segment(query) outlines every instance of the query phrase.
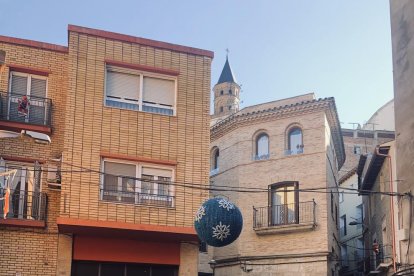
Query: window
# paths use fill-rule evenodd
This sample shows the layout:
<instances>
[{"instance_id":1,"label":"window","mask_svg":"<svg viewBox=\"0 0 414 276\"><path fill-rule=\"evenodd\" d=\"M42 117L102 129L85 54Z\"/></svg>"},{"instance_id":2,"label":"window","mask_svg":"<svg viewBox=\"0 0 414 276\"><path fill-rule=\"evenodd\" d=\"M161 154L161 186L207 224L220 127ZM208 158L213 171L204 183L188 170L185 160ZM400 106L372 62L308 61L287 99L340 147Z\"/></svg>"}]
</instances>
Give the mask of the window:
<instances>
[{"instance_id":1,"label":"window","mask_svg":"<svg viewBox=\"0 0 414 276\"><path fill-rule=\"evenodd\" d=\"M288 133L288 146L287 155L294 155L303 153L303 147L302 135L302 131L300 128L297 127L291 128Z\"/></svg>"},{"instance_id":2,"label":"window","mask_svg":"<svg viewBox=\"0 0 414 276\"><path fill-rule=\"evenodd\" d=\"M232 96L232 90L231 89L228 91L230 96L231 94Z\"/></svg>"},{"instance_id":3,"label":"window","mask_svg":"<svg viewBox=\"0 0 414 276\"><path fill-rule=\"evenodd\" d=\"M343 203L344 201L344 192L340 192L339 195L339 203Z\"/></svg>"},{"instance_id":4,"label":"window","mask_svg":"<svg viewBox=\"0 0 414 276\"><path fill-rule=\"evenodd\" d=\"M151 167L144 164L134 163L123 163L122 161L112 160L103 160L103 167L104 173L102 187L102 194L101 199L109 201L118 201L128 203L154 205L159 205L169 207L173 206L174 191L171 183L173 172L173 170L169 168L165 168Z\"/></svg>"},{"instance_id":5,"label":"window","mask_svg":"<svg viewBox=\"0 0 414 276\"><path fill-rule=\"evenodd\" d=\"M357 229L362 228L363 224L363 205L361 204L357 206L356 207L356 221L358 222L357 227Z\"/></svg>"},{"instance_id":6,"label":"window","mask_svg":"<svg viewBox=\"0 0 414 276\"><path fill-rule=\"evenodd\" d=\"M335 205L335 216L336 226L338 230L338 222L339 224L338 219L338 208L336 204Z\"/></svg>"},{"instance_id":7,"label":"window","mask_svg":"<svg viewBox=\"0 0 414 276\"><path fill-rule=\"evenodd\" d=\"M105 102L106 106L115 107L124 109L135 110L168 115L173 115L175 111L176 83L176 78L167 76L142 72L136 70L126 69L110 66L108 64L106 74L106 93Z\"/></svg>"},{"instance_id":8,"label":"window","mask_svg":"<svg viewBox=\"0 0 414 276\"><path fill-rule=\"evenodd\" d=\"M361 147L359 146L354 146L353 151L354 154L359 155L361 154Z\"/></svg>"},{"instance_id":9,"label":"window","mask_svg":"<svg viewBox=\"0 0 414 276\"><path fill-rule=\"evenodd\" d=\"M228 110L231 110L231 105L229 105L228 108Z\"/></svg>"},{"instance_id":10,"label":"window","mask_svg":"<svg viewBox=\"0 0 414 276\"><path fill-rule=\"evenodd\" d=\"M9 120L16 121L25 122L34 124L45 125L48 121L47 115L48 107L46 98L47 94L47 77L17 72L11 72L10 77L10 88L9 86L10 96L8 105L9 111Z\"/></svg>"},{"instance_id":11,"label":"window","mask_svg":"<svg viewBox=\"0 0 414 276\"><path fill-rule=\"evenodd\" d=\"M348 266L348 256L347 245L345 244L346 245L341 245L341 260L342 266Z\"/></svg>"},{"instance_id":12,"label":"window","mask_svg":"<svg viewBox=\"0 0 414 276\"><path fill-rule=\"evenodd\" d=\"M271 218L270 223L272 225L281 225L288 224L299 223L298 202L298 197L297 188L298 184L295 182L288 182L284 183L280 183L274 184L270 186L269 204L270 208L269 213Z\"/></svg>"},{"instance_id":13,"label":"window","mask_svg":"<svg viewBox=\"0 0 414 276\"><path fill-rule=\"evenodd\" d=\"M255 160L269 159L269 138L267 134L266 133L262 133L257 136L255 146Z\"/></svg>"},{"instance_id":14,"label":"window","mask_svg":"<svg viewBox=\"0 0 414 276\"><path fill-rule=\"evenodd\" d=\"M223 95L224 93L224 91L222 89L220 92L220 95Z\"/></svg>"},{"instance_id":15,"label":"window","mask_svg":"<svg viewBox=\"0 0 414 276\"><path fill-rule=\"evenodd\" d=\"M347 234L347 226L346 215L344 215L340 217L340 233L341 237L346 236Z\"/></svg>"},{"instance_id":16,"label":"window","mask_svg":"<svg viewBox=\"0 0 414 276\"><path fill-rule=\"evenodd\" d=\"M84 261L73 261L72 265L72 269L71 276L112 276L116 275L129 276L174 276L178 275L178 266L165 265L145 264L119 263L102 262Z\"/></svg>"},{"instance_id":17,"label":"window","mask_svg":"<svg viewBox=\"0 0 414 276\"><path fill-rule=\"evenodd\" d=\"M211 168L210 175L214 175L214 174L218 173L219 169L220 155L219 150L216 146L215 148L213 148L211 155Z\"/></svg>"}]
</instances>

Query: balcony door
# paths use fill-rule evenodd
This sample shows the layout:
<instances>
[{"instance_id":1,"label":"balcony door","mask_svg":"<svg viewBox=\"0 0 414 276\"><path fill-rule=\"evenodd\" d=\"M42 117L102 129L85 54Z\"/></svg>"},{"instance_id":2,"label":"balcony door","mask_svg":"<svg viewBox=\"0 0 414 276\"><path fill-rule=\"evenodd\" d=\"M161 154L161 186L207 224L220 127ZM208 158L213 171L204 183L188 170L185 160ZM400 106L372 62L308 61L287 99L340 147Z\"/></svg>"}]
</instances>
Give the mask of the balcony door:
<instances>
[{"instance_id":1,"label":"balcony door","mask_svg":"<svg viewBox=\"0 0 414 276\"><path fill-rule=\"evenodd\" d=\"M298 212L297 187L297 183L293 182L288 183L282 183L274 184L270 186L270 193L269 202L270 200L269 213L270 217L269 221L271 225L282 225L287 224L298 223Z\"/></svg>"},{"instance_id":2,"label":"balcony door","mask_svg":"<svg viewBox=\"0 0 414 276\"><path fill-rule=\"evenodd\" d=\"M22 122L39 125L45 125L47 122L47 105L45 100L47 89L47 77L17 72L11 72L10 78L8 119L13 121Z\"/></svg>"},{"instance_id":3,"label":"balcony door","mask_svg":"<svg viewBox=\"0 0 414 276\"><path fill-rule=\"evenodd\" d=\"M1 170L6 171L4 170L18 169L13 179L9 179L10 197L8 218L26 219L31 219L39 217L40 207L41 204L39 195L40 189L40 166L36 164L30 166L19 164L11 164L0 161ZM1 181L3 184L2 189L6 188L4 183L6 181Z\"/></svg>"}]
</instances>

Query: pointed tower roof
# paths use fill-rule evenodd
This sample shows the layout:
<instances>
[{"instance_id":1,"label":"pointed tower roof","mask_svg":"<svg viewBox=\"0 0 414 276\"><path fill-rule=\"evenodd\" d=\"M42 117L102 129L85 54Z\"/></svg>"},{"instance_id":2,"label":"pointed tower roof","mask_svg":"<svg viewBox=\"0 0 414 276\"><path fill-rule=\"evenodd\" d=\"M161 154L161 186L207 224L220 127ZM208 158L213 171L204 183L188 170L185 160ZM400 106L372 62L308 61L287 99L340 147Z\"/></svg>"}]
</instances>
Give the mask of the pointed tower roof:
<instances>
[{"instance_id":1,"label":"pointed tower roof","mask_svg":"<svg viewBox=\"0 0 414 276\"><path fill-rule=\"evenodd\" d=\"M237 83L230 66L228 59L228 57L226 57L226 61L219 79L217 84L225 83L226 82L230 82Z\"/></svg>"}]
</instances>

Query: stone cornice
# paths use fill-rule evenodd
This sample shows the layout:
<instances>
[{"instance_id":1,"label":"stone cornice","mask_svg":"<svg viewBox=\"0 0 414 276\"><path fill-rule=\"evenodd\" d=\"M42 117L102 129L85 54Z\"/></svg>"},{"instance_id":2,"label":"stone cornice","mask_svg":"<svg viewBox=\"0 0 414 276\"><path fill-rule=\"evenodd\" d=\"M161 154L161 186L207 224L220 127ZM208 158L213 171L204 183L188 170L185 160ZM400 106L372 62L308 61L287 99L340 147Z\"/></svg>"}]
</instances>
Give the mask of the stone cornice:
<instances>
[{"instance_id":1,"label":"stone cornice","mask_svg":"<svg viewBox=\"0 0 414 276\"><path fill-rule=\"evenodd\" d=\"M330 128L340 169L345 161L345 153L341 129L334 98L330 96L330 98L317 99L309 101L305 101L289 105L286 105L257 111L245 113L238 112L218 122L212 126L210 130L211 136L211 142L221 137L239 127L254 124L254 123L284 118L300 115L313 113L321 111L325 112Z\"/></svg>"}]
</instances>

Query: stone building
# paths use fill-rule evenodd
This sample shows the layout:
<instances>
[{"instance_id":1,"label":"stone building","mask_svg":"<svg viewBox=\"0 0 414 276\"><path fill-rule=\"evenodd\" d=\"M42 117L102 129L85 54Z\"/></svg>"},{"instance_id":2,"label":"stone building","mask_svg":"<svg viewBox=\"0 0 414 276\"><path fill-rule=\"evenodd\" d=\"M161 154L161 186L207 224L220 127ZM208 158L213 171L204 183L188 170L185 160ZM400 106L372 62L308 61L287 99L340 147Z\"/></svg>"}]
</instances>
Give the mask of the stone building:
<instances>
[{"instance_id":1,"label":"stone building","mask_svg":"<svg viewBox=\"0 0 414 276\"><path fill-rule=\"evenodd\" d=\"M398 232L398 238L400 245L401 255L405 257L401 259L401 265L398 275L412 275L414 272L414 248L413 244L414 230L413 224L414 208L413 199L414 183L413 157L414 155L414 118L413 114L414 98L414 66L414 28L414 1L408 0L390 0L391 33L393 65L394 94L395 104L396 151L397 173L399 181L397 188L399 193L404 194L410 194L410 196L406 196L399 202L398 219L399 217Z\"/></svg>"},{"instance_id":2,"label":"stone building","mask_svg":"<svg viewBox=\"0 0 414 276\"><path fill-rule=\"evenodd\" d=\"M391 100L376 111L362 128L359 124L356 129L342 129L342 133L346 155L346 160L339 173L339 184L341 188L339 196L339 213L341 253L342 264L340 274L343 275L360 275L365 271L364 263L365 253L363 231L363 220L364 216L363 201L363 197L355 193L349 193L349 189L358 189L358 182L357 169L361 155L366 155L375 151L376 146L395 139L394 128L393 124L391 123L394 119L393 100ZM348 225L350 223L355 225Z\"/></svg>"},{"instance_id":3,"label":"stone building","mask_svg":"<svg viewBox=\"0 0 414 276\"><path fill-rule=\"evenodd\" d=\"M211 166L210 177L211 185L222 185L242 189L259 189L255 192L220 192L236 204L241 210L244 220L243 230L239 238L232 244L222 248L208 248L215 275L337 275L339 270L338 198L336 193L325 192L338 190L338 172L345 160L345 152L334 98L316 99L312 93L243 108L239 110L239 96L233 89L239 89L227 60L218 83L214 88L214 97L215 112L212 117L211 136ZM321 188L322 193L306 192L305 189Z\"/></svg>"},{"instance_id":4,"label":"stone building","mask_svg":"<svg viewBox=\"0 0 414 276\"><path fill-rule=\"evenodd\" d=\"M13 181L0 178L0 206L3 213L5 189L10 186L10 210L4 219L0 219L0 251L2 255L1 275L142 275L193 275L197 273L198 251L198 239L193 226L193 214L207 196L207 192L176 183L208 183L209 159L209 136L210 71L213 53L209 51L110 32L68 25L68 47L14 38L0 36L0 158L1 171L18 170Z\"/></svg>"},{"instance_id":5,"label":"stone building","mask_svg":"<svg viewBox=\"0 0 414 276\"><path fill-rule=\"evenodd\" d=\"M363 270L365 275L394 275L402 257L397 241L397 224L396 211L398 207L397 200L399 198L380 193L394 193L397 189L396 179L395 146L395 141L391 141L377 146L370 154L365 155L361 155L357 170L358 178L358 187L362 196L363 208L365 213L362 221L361 221L363 245Z\"/></svg>"}]
</instances>

